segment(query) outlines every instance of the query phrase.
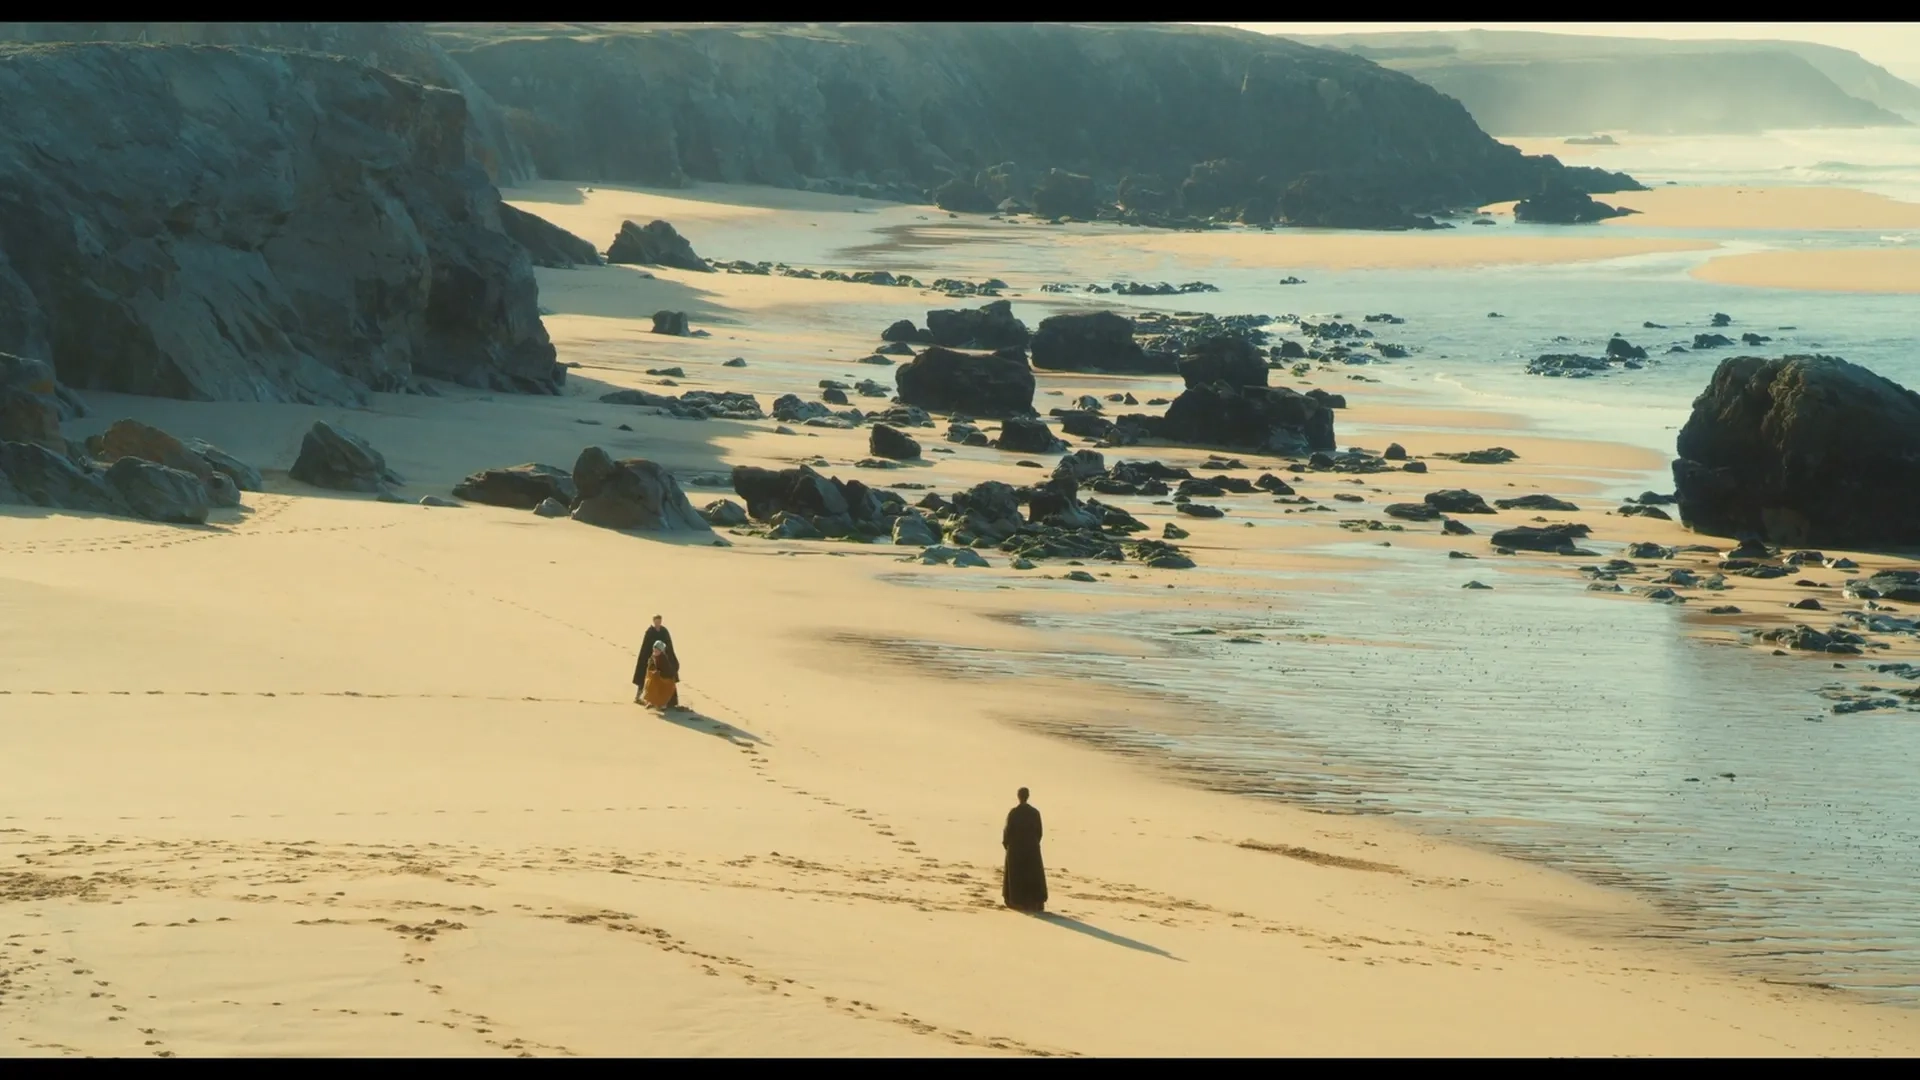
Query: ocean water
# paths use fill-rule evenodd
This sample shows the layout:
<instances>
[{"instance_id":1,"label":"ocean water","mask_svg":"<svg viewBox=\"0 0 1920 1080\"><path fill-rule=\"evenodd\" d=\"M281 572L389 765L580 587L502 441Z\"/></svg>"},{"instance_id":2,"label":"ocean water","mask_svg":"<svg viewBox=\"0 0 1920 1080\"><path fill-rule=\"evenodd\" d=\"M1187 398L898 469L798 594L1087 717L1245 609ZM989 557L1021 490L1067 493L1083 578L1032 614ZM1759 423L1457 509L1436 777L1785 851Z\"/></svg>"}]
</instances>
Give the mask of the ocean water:
<instances>
[{"instance_id":1,"label":"ocean water","mask_svg":"<svg viewBox=\"0 0 1920 1080\"><path fill-rule=\"evenodd\" d=\"M1685 634L1697 611L1586 593L1578 579L1525 573L1518 559L1435 565L1431 555L1377 547L1377 538L1328 548L1374 561L1344 589L1273 574L1271 618L1249 619L1236 595L1208 614L1209 571L1183 575L1183 597L1202 603L1175 616L1151 607L1076 620L1029 619L1037 626L1138 638L1126 656L998 650L963 656L973 667L1095 678L1176 699L1194 719L1176 731L1102 731L1100 740L1195 768L1226 789L1340 812L1394 814L1424 828L1644 892L1667 914L1644 934L1704 946L1735 967L1771 979L1831 986L1897 1006L1920 1005L1920 712L1833 713L1829 690L1858 687L1861 665L1737 648ZM1144 258L1123 276L1138 281L1207 279L1220 292L1151 298L1099 297L1113 306L1344 319L1415 351L1410 357L1351 368L1375 380L1433 390L1438 401L1523 413L1548 433L1620 441L1672 453L1674 434L1718 362L1734 354L1829 353L1920 388L1914 297L1717 286L1688 276L1698 261L1728 251L1920 243L1907 232L1753 233L1645 229L1626 223L1605 227L1610 235L1694 236L1722 243L1721 251L1672 253L1550 267L1328 272L1285 266L1204 268ZM1699 139L1643 139L1566 161L1628 170L1652 183L1852 186L1920 202L1920 130L1895 129ZM1599 353L1615 332L1650 351L1647 368L1576 380L1528 376L1525 361L1543 352ZM1021 293L1014 307L1029 322L1068 302L1032 291L1040 280L1087 281L1063 253L1006 249L1003 276ZM1718 311L1733 319L1725 334L1762 333L1769 343L1695 352L1689 347ZM845 250L840 265L898 268L900 250ZM1671 487L1664 470L1622 483L1622 492ZM1485 231L1564 233L1506 222ZM1401 325L1360 323L1378 311L1403 317ZM997 265L970 243L969 265ZM1469 576L1495 588L1462 590ZM968 587L958 573L940 587Z\"/></svg>"}]
</instances>

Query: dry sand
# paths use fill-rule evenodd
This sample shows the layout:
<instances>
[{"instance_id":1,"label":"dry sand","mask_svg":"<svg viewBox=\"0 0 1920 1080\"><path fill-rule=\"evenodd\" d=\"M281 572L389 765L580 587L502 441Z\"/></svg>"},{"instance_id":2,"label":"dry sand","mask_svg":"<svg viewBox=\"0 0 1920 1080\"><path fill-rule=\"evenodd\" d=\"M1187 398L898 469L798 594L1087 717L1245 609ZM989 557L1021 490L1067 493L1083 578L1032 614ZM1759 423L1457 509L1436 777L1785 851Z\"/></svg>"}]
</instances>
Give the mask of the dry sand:
<instances>
[{"instance_id":1,"label":"dry sand","mask_svg":"<svg viewBox=\"0 0 1920 1080\"><path fill-rule=\"evenodd\" d=\"M561 357L579 364L565 399L382 397L371 411L159 402L101 396L77 435L129 414L211 440L267 468L270 489L200 529L1 507L0 514L0 858L0 1040L7 1054L605 1055L1906 1054L1920 1050L1920 1021L1804 988L1757 984L1628 937L1659 915L1641 899L1371 821L1208 792L1044 731L1163 708L1092 686L948 676L900 662L907 645L1114 647L1046 638L992 616L1134 603L1180 573L1141 569L1108 592L997 568L967 572L895 563L894 550L733 538L732 548L627 535L485 506L440 510L317 493L285 479L302 429L317 416L341 422L383 448L415 496L445 490L474 467L571 459L587 443L660 460L681 474L826 457L841 476L864 451L859 432L775 436L771 424L685 423L595 402L604 385L650 386L646 367L685 365L683 385L751 389L763 398L851 372L885 309L938 304L920 292L784 279L609 268L541 273ZM1515 419L1421 409L1418 396L1351 384L1342 442L1402 441L1419 454L1503 442L1524 455L1499 478L1576 496L1608 475L1648 468L1644 451L1550 441ZM997 829L1019 785L1045 813L1053 916L1032 919L999 908ZM689 716L661 718L633 706L627 678L646 617L664 612L684 658ZM1286 558L1270 529L1199 521L1191 546L1211 565L1255 567ZM881 478L952 487L1023 473L995 451L972 449ZM520 202L563 223L590 206L602 224L658 210L660 195L566 205ZM639 315L694 300L708 339L655 338ZM1428 478L1381 477L1368 502L1492 473L1437 460ZM854 220L846 203L754 215L753 228L795 230ZM902 589L896 576L988 575L1010 590ZM942 253L955 273L988 271L1004 253ZM1098 383L1042 377L1043 389Z\"/></svg>"},{"instance_id":2,"label":"dry sand","mask_svg":"<svg viewBox=\"0 0 1920 1080\"><path fill-rule=\"evenodd\" d=\"M1920 293L1920 250L1908 248L1879 248L1871 249L1831 249L1762 251L1715 257L1692 269L1692 276L1717 283L1779 289L1900 294Z\"/></svg>"}]
</instances>

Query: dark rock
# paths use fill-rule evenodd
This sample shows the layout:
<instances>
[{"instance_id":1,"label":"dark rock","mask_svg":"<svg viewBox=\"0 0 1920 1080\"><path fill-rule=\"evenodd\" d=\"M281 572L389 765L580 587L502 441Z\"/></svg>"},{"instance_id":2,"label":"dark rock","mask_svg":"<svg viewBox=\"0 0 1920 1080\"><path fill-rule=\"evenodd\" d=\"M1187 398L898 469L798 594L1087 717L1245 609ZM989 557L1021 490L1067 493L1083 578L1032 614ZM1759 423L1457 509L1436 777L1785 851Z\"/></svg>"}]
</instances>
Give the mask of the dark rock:
<instances>
[{"instance_id":1,"label":"dark rock","mask_svg":"<svg viewBox=\"0 0 1920 1080\"><path fill-rule=\"evenodd\" d=\"M129 457L150 462L193 475L204 485L213 478L214 470L208 461L188 448L184 443L164 431L131 419L123 419L110 426L97 443L90 448L101 462L108 465Z\"/></svg>"},{"instance_id":2,"label":"dark rock","mask_svg":"<svg viewBox=\"0 0 1920 1080\"><path fill-rule=\"evenodd\" d=\"M1549 495L1541 494L1531 494L1507 499L1496 499L1493 505L1502 510L1546 510L1564 512L1575 512L1579 509L1576 505Z\"/></svg>"},{"instance_id":3,"label":"dark rock","mask_svg":"<svg viewBox=\"0 0 1920 1080\"><path fill-rule=\"evenodd\" d=\"M996 448L1008 451L1028 453L1050 453L1065 449L1065 444L1055 437L1044 421L1038 419L1010 418L1003 421L1000 434L994 444Z\"/></svg>"},{"instance_id":4,"label":"dark rock","mask_svg":"<svg viewBox=\"0 0 1920 1080\"><path fill-rule=\"evenodd\" d=\"M1423 474L1428 471L1426 463L1419 461L1408 461L1402 466L1403 470L1410 473Z\"/></svg>"},{"instance_id":5,"label":"dark rock","mask_svg":"<svg viewBox=\"0 0 1920 1080\"><path fill-rule=\"evenodd\" d=\"M1464 589L1475 590L1485 590L1490 589L1492 587L1477 581L1470 581L1461 587Z\"/></svg>"},{"instance_id":6,"label":"dark rock","mask_svg":"<svg viewBox=\"0 0 1920 1080\"><path fill-rule=\"evenodd\" d=\"M1032 366L1038 369L1107 372L1125 374L1173 374L1177 366L1167 353L1146 353L1134 339L1132 321L1111 311L1058 314L1042 320L1032 339Z\"/></svg>"},{"instance_id":7,"label":"dark rock","mask_svg":"<svg viewBox=\"0 0 1920 1080\"><path fill-rule=\"evenodd\" d=\"M1636 516L1647 517L1659 520L1671 520L1671 516L1657 507L1635 504L1625 504L1619 511L1620 515L1631 517Z\"/></svg>"},{"instance_id":8,"label":"dark rock","mask_svg":"<svg viewBox=\"0 0 1920 1080\"><path fill-rule=\"evenodd\" d=\"M1448 489L1427 494L1423 499L1426 504L1443 513L1456 514L1468 513L1473 514L1492 514L1494 510L1486 504L1481 496L1463 489Z\"/></svg>"},{"instance_id":9,"label":"dark rock","mask_svg":"<svg viewBox=\"0 0 1920 1080\"><path fill-rule=\"evenodd\" d=\"M1920 603L1920 570L1893 569L1874 573L1866 581L1866 585L1878 592L1881 598L1897 602L1910 603Z\"/></svg>"},{"instance_id":10,"label":"dark rock","mask_svg":"<svg viewBox=\"0 0 1920 1080\"><path fill-rule=\"evenodd\" d=\"M928 311L927 331L934 344L954 348L993 349L1025 349L1030 339L1027 327L1012 315L1010 301L996 300L976 309Z\"/></svg>"},{"instance_id":11,"label":"dark rock","mask_svg":"<svg viewBox=\"0 0 1920 1080\"><path fill-rule=\"evenodd\" d=\"M1697 334L1694 339L1692 348L1697 349L1704 349L1731 346L1734 342L1724 335L1716 334Z\"/></svg>"},{"instance_id":12,"label":"dark rock","mask_svg":"<svg viewBox=\"0 0 1920 1080\"><path fill-rule=\"evenodd\" d=\"M533 512L538 516L546 518L555 518L566 517L571 513L568 505L556 499L549 498L544 500L535 507Z\"/></svg>"},{"instance_id":13,"label":"dark rock","mask_svg":"<svg viewBox=\"0 0 1920 1080\"><path fill-rule=\"evenodd\" d=\"M1608 343L1606 350L1607 358L1614 360L1647 360L1647 352L1643 347L1635 346L1618 336L1614 336Z\"/></svg>"},{"instance_id":14,"label":"dark rock","mask_svg":"<svg viewBox=\"0 0 1920 1080\"><path fill-rule=\"evenodd\" d=\"M736 368L743 368L748 366L747 362L744 358L737 357L726 360L722 364L723 367Z\"/></svg>"},{"instance_id":15,"label":"dark rock","mask_svg":"<svg viewBox=\"0 0 1920 1080\"><path fill-rule=\"evenodd\" d=\"M100 471L83 467L62 454L37 443L0 440L0 491L16 502L43 507L133 517L132 508L115 487L108 484Z\"/></svg>"},{"instance_id":16,"label":"dark rock","mask_svg":"<svg viewBox=\"0 0 1920 1080\"><path fill-rule=\"evenodd\" d=\"M1254 486L1261 490L1277 496L1290 496L1295 494L1295 490L1282 479L1269 473L1264 473L1254 481Z\"/></svg>"},{"instance_id":17,"label":"dark rock","mask_svg":"<svg viewBox=\"0 0 1920 1080\"><path fill-rule=\"evenodd\" d=\"M837 388L828 388L821 393L822 400L830 404L843 405L850 405L850 400L844 390Z\"/></svg>"},{"instance_id":18,"label":"dark rock","mask_svg":"<svg viewBox=\"0 0 1920 1080\"><path fill-rule=\"evenodd\" d=\"M383 455L360 437L322 421L316 421L303 438L300 452L289 474L292 479L325 489L373 493L388 485L403 482L387 466Z\"/></svg>"},{"instance_id":19,"label":"dark rock","mask_svg":"<svg viewBox=\"0 0 1920 1080\"><path fill-rule=\"evenodd\" d=\"M689 336L690 332L687 313L662 310L653 314L652 321L652 333L676 336Z\"/></svg>"},{"instance_id":20,"label":"dark rock","mask_svg":"<svg viewBox=\"0 0 1920 1080\"><path fill-rule=\"evenodd\" d=\"M1920 545L1920 501L1912 496L1920 487L1920 396L1863 368L1832 357L1793 356L1777 359L1742 357L1723 361L1679 434L1674 472L1681 520L1691 529L1716 536L1761 535L1781 544L1851 547Z\"/></svg>"},{"instance_id":21,"label":"dark rock","mask_svg":"<svg viewBox=\"0 0 1920 1080\"><path fill-rule=\"evenodd\" d=\"M528 463L511 467L485 470L469 475L451 490L454 497L471 502L525 510L537 508L544 500L551 499L570 506L577 500L578 492L570 473L555 466L535 463Z\"/></svg>"},{"instance_id":22,"label":"dark rock","mask_svg":"<svg viewBox=\"0 0 1920 1080\"><path fill-rule=\"evenodd\" d=\"M215 474L227 476L239 491L264 491L264 479L257 469L207 442L196 438L183 439L184 446L203 461Z\"/></svg>"},{"instance_id":23,"label":"dark rock","mask_svg":"<svg viewBox=\"0 0 1920 1080\"><path fill-rule=\"evenodd\" d=\"M1449 518L1444 520L1442 526L1442 533L1448 535L1473 535L1475 530L1463 523Z\"/></svg>"},{"instance_id":24,"label":"dark rock","mask_svg":"<svg viewBox=\"0 0 1920 1080\"><path fill-rule=\"evenodd\" d=\"M1590 534L1590 527L1580 524L1559 524L1544 527L1520 526L1495 532L1490 539L1493 545L1510 549L1552 552L1559 553L1575 547L1574 541Z\"/></svg>"},{"instance_id":25,"label":"dark rock","mask_svg":"<svg viewBox=\"0 0 1920 1080\"><path fill-rule=\"evenodd\" d=\"M922 448L916 440L896 428L883 424L877 424L870 429L869 452L877 457L899 460L909 460L921 458Z\"/></svg>"},{"instance_id":26,"label":"dark rock","mask_svg":"<svg viewBox=\"0 0 1920 1080\"><path fill-rule=\"evenodd\" d=\"M1077 410L1057 410L1056 414L1060 417L1062 430L1068 434L1084 438L1103 439L1114 430L1114 423L1094 413Z\"/></svg>"},{"instance_id":27,"label":"dark rock","mask_svg":"<svg viewBox=\"0 0 1920 1080\"><path fill-rule=\"evenodd\" d=\"M881 335L883 341L890 343L895 347L905 347L906 343L931 343L932 339L928 332L915 327L911 321L902 319L891 324ZM892 355L912 355L910 347L903 352L893 351ZM880 351L885 352L889 351L889 347L883 347Z\"/></svg>"},{"instance_id":28,"label":"dark rock","mask_svg":"<svg viewBox=\"0 0 1920 1080\"><path fill-rule=\"evenodd\" d=\"M1610 362L1605 359L1574 354L1543 354L1528 363L1526 370L1529 374L1550 376L1583 377L1591 374L1604 373L1612 369Z\"/></svg>"},{"instance_id":29,"label":"dark rock","mask_svg":"<svg viewBox=\"0 0 1920 1080\"><path fill-rule=\"evenodd\" d=\"M138 517L160 522L187 524L204 524L212 507L206 481L198 475L131 456L119 458L105 470L104 479L120 496Z\"/></svg>"},{"instance_id":30,"label":"dark rock","mask_svg":"<svg viewBox=\"0 0 1920 1080\"><path fill-rule=\"evenodd\" d=\"M1268 368L1257 347L1243 338L1232 336L1215 336L1194 341L1187 346L1178 362L1178 369L1188 389L1224 383L1230 387L1266 387L1268 383Z\"/></svg>"},{"instance_id":31,"label":"dark rock","mask_svg":"<svg viewBox=\"0 0 1920 1080\"><path fill-rule=\"evenodd\" d=\"M613 459L600 447L589 447L580 454L571 476L579 498L572 515L575 521L612 529L627 530L704 532L711 527L693 508L670 471L649 459Z\"/></svg>"},{"instance_id":32,"label":"dark rock","mask_svg":"<svg viewBox=\"0 0 1920 1080\"><path fill-rule=\"evenodd\" d=\"M1438 520L1442 515L1441 510L1425 503L1395 503L1387 506L1384 511L1387 515L1398 519L1422 522Z\"/></svg>"},{"instance_id":33,"label":"dark rock","mask_svg":"<svg viewBox=\"0 0 1920 1080\"><path fill-rule=\"evenodd\" d=\"M1589 195L1570 187L1557 185L1516 203L1513 211L1516 222L1559 224L1589 223L1630 214L1634 211L1598 202Z\"/></svg>"},{"instance_id":34,"label":"dark rock","mask_svg":"<svg viewBox=\"0 0 1920 1080\"><path fill-rule=\"evenodd\" d=\"M712 267L694 252L689 242L664 220L654 220L643 227L632 221L625 221L607 252L607 262L616 264L655 265L700 272L714 272Z\"/></svg>"},{"instance_id":35,"label":"dark rock","mask_svg":"<svg viewBox=\"0 0 1920 1080\"><path fill-rule=\"evenodd\" d=\"M501 224L506 235L524 248L534 265L549 268L570 268L577 265L599 265L604 261L591 243L535 215L503 202L499 208Z\"/></svg>"},{"instance_id":36,"label":"dark rock","mask_svg":"<svg viewBox=\"0 0 1920 1080\"><path fill-rule=\"evenodd\" d=\"M1746 332L1741 335L1740 339L1742 344L1750 346L1758 346L1768 343L1772 340L1770 337L1750 332Z\"/></svg>"},{"instance_id":37,"label":"dark rock","mask_svg":"<svg viewBox=\"0 0 1920 1080\"><path fill-rule=\"evenodd\" d=\"M1187 539L1190 535L1187 530L1183 529L1171 522L1163 524L1163 539L1170 540Z\"/></svg>"},{"instance_id":38,"label":"dark rock","mask_svg":"<svg viewBox=\"0 0 1920 1080\"><path fill-rule=\"evenodd\" d=\"M1718 328L1729 326L1731 322L1731 317L1724 313L1714 313L1711 318L1711 326Z\"/></svg>"},{"instance_id":39,"label":"dark rock","mask_svg":"<svg viewBox=\"0 0 1920 1080\"><path fill-rule=\"evenodd\" d=\"M1207 446L1219 446L1281 454L1301 454L1335 447L1333 412L1320 403L1288 389L1260 386L1233 387L1220 383L1188 389L1173 401L1162 418L1143 417L1139 426L1156 437L1173 442Z\"/></svg>"},{"instance_id":40,"label":"dark rock","mask_svg":"<svg viewBox=\"0 0 1920 1080\"><path fill-rule=\"evenodd\" d=\"M1022 352L1007 349L985 356L962 353L934 345L897 369L896 378L900 401L930 410L996 418L1033 416L1034 376Z\"/></svg>"},{"instance_id":41,"label":"dark rock","mask_svg":"<svg viewBox=\"0 0 1920 1080\"><path fill-rule=\"evenodd\" d=\"M52 44L8 50L0 59L0 96L39 104L0 128L0 189L9 192L0 242L0 350L46 358L69 387L191 399L360 404L371 390L399 390L425 374L492 389L552 393L562 373L538 315L537 288L526 253L502 231L499 194L467 153L474 114L460 92L393 77L360 62L316 53L156 44ZM109 126L126 134L110 140L82 134Z\"/></svg>"},{"instance_id":42,"label":"dark rock","mask_svg":"<svg viewBox=\"0 0 1920 1080\"><path fill-rule=\"evenodd\" d=\"M1177 512L1200 518L1219 518L1224 516L1224 511L1215 506L1202 503L1179 503L1175 508Z\"/></svg>"},{"instance_id":43,"label":"dark rock","mask_svg":"<svg viewBox=\"0 0 1920 1080\"><path fill-rule=\"evenodd\" d=\"M61 390L52 367L44 362L0 352L0 440L35 444L59 453L65 453L68 448L60 429L62 418ZM4 294L0 294L0 304L5 302ZM0 320L9 317L0 313Z\"/></svg>"},{"instance_id":44,"label":"dark rock","mask_svg":"<svg viewBox=\"0 0 1920 1080\"><path fill-rule=\"evenodd\" d=\"M1075 484L1085 483L1105 476L1107 472L1104 457L1096 451L1081 448L1063 456L1055 469L1055 477L1064 476L1072 479Z\"/></svg>"},{"instance_id":45,"label":"dark rock","mask_svg":"<svg viewBox=\"0 0 1920 1080\"><path fill-rule=\"evenodd\" d=\"M1344 409L1348 406L1344 395L1328 392L1317 388L1307 390L1304 395L1333 409Z\"/></svg>"},{"instance_id":46,"label":"dark rock","mask_svg":"<svg viewBox=\"0 0 1920 1080\"><path fill-rule=\"evenodd\" d=\"M1439 453L1432 456L1469 464L1504 464L1514 460L1519 456L1508 448L1494 447L1486 449L1469 451L1461 453Z\"/></svg>"}]
</instances>

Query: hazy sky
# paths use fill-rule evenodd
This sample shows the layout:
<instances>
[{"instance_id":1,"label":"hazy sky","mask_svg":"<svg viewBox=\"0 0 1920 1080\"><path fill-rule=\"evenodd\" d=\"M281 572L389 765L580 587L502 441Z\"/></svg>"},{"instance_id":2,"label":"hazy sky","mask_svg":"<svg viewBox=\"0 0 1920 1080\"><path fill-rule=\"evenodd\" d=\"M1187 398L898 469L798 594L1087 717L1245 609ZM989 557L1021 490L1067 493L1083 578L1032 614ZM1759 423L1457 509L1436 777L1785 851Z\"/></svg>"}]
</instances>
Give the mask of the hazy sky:
<instances>
[{"instance_id":1,"label":"hazy sky","mask_svg":"<svg viewBox=\"0 0 1920 1080\"><path fill-rule=\"evenodd\" d=\"M1848 49L1910 80L1920 77L1920 22L1892 23L1513 23L1376 23L1240 23L1228 24L1255 31L1283 34L1315 34L1484 29L1671 39L1773 39L1806 41Z\"/></svg>"}]
</instances>

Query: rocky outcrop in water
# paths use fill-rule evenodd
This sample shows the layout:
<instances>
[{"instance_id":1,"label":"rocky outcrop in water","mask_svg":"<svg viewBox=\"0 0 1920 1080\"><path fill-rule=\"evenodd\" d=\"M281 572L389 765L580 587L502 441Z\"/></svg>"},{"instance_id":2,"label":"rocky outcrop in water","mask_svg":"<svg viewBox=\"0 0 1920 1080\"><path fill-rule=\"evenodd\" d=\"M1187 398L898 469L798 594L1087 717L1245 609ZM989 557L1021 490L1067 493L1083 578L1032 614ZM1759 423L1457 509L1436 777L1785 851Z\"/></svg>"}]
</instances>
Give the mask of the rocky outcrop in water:
<instances>
[{"instance_id":1,"label":"rocky outcrop in water","mask_svg":"<svg viewBox=\"0 0 1920 1080\"><path fill-rule=\"evenodd\" d=\"M467 107L458 93L419 85L340 58L246 48L79 44L0 48L0 99L21 104L0 129L0 350L46 359L70 387L196 399L358 403L372 390L402 390L421 374L502 390L553 392L563 375L538 315L536 286L526 253L502 231L498 193L466 152Z\"/></svg>"},{"instance_id":2,"label":"rocky outcrop in water","mask_svg":"<svg viewBox=\"0 0 1920 1080\"><path fill-rule=\"evenodd\" d=\"M1616 207L1593 199L1589 194L1569 186L1557 185L1515 203L1513 211L1516 222L1555 224L1573 224L1588 223L1637 213L1631 209Z\"/></svg>"},{"instance_id":3,"label":"rocky outcrop in water","mask_svg":"<svg viewBox=\"0 0 1920 1080\"><path fill-rule=\"evenodd\" d=\"M1864 368L1834 357L1801 355L1774 359L1739 357L1722 361L1679 434L1673 471L1682 523L1697 531L1722 536L1759 536L1780 544L1850 547L1911 546L1920 541L1920 395Z\"/></svg>"},{"instance_id":4,"label":"rocky outcrop in water","mask_svg":"<svg viewBox=\"0 0 1920 1080\"><path fill-rule=\"evenodd\" d=\"M470 75L516 117L543 176L677 186L695 180L754 183L939 202L954 211L983 212L1015 200L1050 216L1090 217L1088 195L1104 207L1131 173L1127 204L1149 214L1184 196L1213 214L1261 220L1299 180L1294 209L1311 223L1404 228L1423 213L1528 196L1553 176L1592 193L1633 188L1632 180L1524 155L1487 137L1456 101L1366 60L1250 32L1199 26L932 22L774 26L593 27L466 24L436 28L437 39Z\"/></svg>"}]
</instances>

